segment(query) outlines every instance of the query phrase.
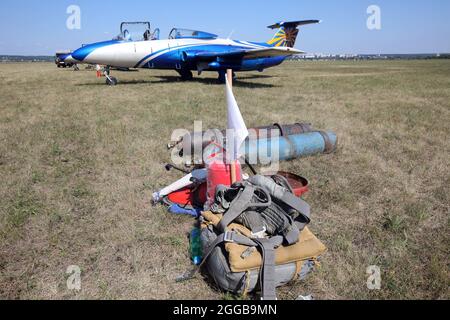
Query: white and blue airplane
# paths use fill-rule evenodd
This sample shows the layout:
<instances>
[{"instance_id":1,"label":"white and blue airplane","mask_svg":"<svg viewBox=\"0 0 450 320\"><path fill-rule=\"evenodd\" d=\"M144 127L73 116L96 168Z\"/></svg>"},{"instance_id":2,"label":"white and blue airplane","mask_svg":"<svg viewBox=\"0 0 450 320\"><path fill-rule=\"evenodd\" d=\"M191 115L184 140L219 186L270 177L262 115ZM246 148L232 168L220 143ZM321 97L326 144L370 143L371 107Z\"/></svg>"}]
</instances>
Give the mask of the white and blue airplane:
<instances>
[{"instance_id":1,"label":"white and blue airplane","mask_svg":"<svg viewBox=\"0 0 450 320\"><path fill-rule=\"evenodd\" d=\"M299 32L298 26L320 23L320 20L306 20L302 21L280 22L267 27L273 29L279 29L275 35L270 41L262 43L227 39L221 39L217 35L200 31L175 28L171 31L168 40L159 40L159 28L151 34L149 22L143 24L148 25L143 35L138 39L132 36L128 29L123 28L131 23L122 23L120 35L113 40L86 45L76 50L67 58L68 62L73 61L81 63L102 65L106 66L104 73L108 85L116 85L118 80L110 75L110 67L125 68L168 69L177 71L183 80L191 80L193 76L192 71L197 71L199 75L204 71L213 71L219 73L219 81L224 82L227 69L231 69L235 72L250 71L259 71L279 65L289 56L305 52L293 48Z\"/></svg>"}]
</instances>

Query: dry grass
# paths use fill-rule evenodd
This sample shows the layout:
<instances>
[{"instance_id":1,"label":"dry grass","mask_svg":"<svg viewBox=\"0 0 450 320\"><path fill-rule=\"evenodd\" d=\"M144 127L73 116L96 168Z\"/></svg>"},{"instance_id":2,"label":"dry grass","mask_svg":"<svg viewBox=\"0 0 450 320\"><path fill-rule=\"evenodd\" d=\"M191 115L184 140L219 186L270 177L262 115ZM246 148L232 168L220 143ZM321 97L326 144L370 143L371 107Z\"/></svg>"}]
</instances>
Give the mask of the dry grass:
<instances>
[{"instance_id":1,"label":"dry grass","mask_svg":"<svg viewBox=\"0 0 450 320\"><path fill-rule=\"evenodd\" d=\"M212 81L214 74L208 74L193 82L177 82L173 72L149 72L117 73L121 84L113 88L96 79L93 72L58 70L51 64L0 64L0 75L0 298L93 299L203 299L228 298L200 279L179 285L173 279L189 267L187 234L192 224L191 218L170 216L163 208L150 206L150 192L179 177L176 173L165 174L162 165L171 159L165 147L174 128L192 128L193 120L203 120L207 127L224 127L224 89ZM322 262L322 267L305 282L300 282L280 290L284 299L310 293L321 299L405 298L449 299L449 207L450 61L395 62L314 62L286 63L263 74L254 73L242 74L235 86L235 93L248 125L263 125L275 122L290 123L302 120L310 121L318 128L336 130L340 139L340 149L336 154L283 163L282 168L309 177L313 190L306 198L314 207L311 229L325 242L329 249ZM67 291L65 268L74 264L82 267L82 291L77 293ZM375 264L382 269L382 291L369 291L366 287L366 267Z\"/></svg>"}]
</instances>

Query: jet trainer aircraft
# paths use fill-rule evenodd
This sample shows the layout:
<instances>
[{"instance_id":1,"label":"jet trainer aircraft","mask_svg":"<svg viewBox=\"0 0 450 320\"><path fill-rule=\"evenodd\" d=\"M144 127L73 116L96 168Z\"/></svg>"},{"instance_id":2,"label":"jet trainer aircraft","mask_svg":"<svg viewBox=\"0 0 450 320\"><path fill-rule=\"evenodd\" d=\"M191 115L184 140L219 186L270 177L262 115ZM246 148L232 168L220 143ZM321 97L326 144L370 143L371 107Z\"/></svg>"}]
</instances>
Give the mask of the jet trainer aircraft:
<instances>
[{"instance_id":1,"label":"jet trainer aircraft","mask_svg":"<svg viewBox=\"0 0 450 320\"><path fill-rule=\"evenodd\" d=\"M200 31L175 28L171 31L168 40L159 40L159 28L152 33L148 22L140 22L122 23L120 35L113 40L86 45L74 51L71 56L67 58L67 62L74 61L78 63L96 64L106 66L104 73L108 85L116 85L118 80L110 75L110 67L123 68L167 69L176 70L183 80L191 80L193 76L192 71L197 71L199 75L204 71L214 71L219 73L219 81L224 82L227 69L231 69L235 72L248 71L260 71L280 64L289 56L303 52L293 48L299 32L298 26L320 23L320 20L303 20L305 21L280 22L267 27L273 29L279 29L270 41L262 43L227 39L220 39L217 35ZM138 24L146 26L144 33L140 33L138 38L127 29Z\"/></svg>"}]
</instances>

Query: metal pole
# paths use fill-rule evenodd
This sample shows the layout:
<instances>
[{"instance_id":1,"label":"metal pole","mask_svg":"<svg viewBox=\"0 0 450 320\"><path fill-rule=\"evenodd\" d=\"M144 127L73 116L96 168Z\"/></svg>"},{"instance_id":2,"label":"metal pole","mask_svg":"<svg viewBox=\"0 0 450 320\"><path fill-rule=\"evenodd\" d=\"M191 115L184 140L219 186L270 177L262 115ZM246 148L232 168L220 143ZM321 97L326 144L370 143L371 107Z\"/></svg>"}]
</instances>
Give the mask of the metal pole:
<instances>
[{"instance_id":1,"label":"metal pole","mask_svg":"<svg viewBox=\"0 0 450 320\"><path fill-rule=\"evenodd\" d=\"M231 180L231 184L233 184L237 182L236 165L236 161L233 159L230 163ZM232 89L233 83L233 70L231 69L227 69L227 79L230 86Z\"/></svg>"}]
</instances>

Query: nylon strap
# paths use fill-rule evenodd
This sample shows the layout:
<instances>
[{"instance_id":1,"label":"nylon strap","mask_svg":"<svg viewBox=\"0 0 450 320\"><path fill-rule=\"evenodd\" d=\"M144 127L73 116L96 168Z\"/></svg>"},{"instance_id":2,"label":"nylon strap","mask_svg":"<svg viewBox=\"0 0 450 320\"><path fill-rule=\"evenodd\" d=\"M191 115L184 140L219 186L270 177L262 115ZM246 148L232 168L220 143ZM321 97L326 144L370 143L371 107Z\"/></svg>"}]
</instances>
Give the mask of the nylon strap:
<instances>
[{"instance_id":1,"label":"nylon strap","mask_svg":"<svg viewBox=\"0 0 450 320\"><path fill-rule=\"evenodd\" d=\"M276 294L275 271L275 249L271 239L255 239L255 242L259 244L263 260L263 264L260 271L260 276L261 298L263 300L277 300Z\"/></svg>"},{"instance_id":2,"label":"nylon strap","mask_svg":"<svg viewBox=\"0 0 450 320\"><path fill-rule=\"evenodd\" d=\"M299 227L295 224L291 224L288 230L285 234L284 237L287 243L287 244L291 245L297 243L299 240L300 235L300 231Z\"/></svg>"},{"instance_id":3,"label":"nylon strap","mask_svg":"<svg viewBox=\"0 0 450 320\"><path fill-rule=\"evenodd\" d=\"M248 207L253 197L255 189L252 185L246 185L242 192L232 201L230 207L224 215L217 227L220 232L225 232L227 226L229 225L243 213Z\"/></svg>"},{"instance_id":4,"label":"nylon strap","mask_svg":"<svg viewBox=\"0 0 450 320\"><path fill-rule=\"evenodd\" d=\"M311 219L310 210L310 205L305 201L291 193L285 192L280 200L286 204L300 213L308 225L309 222L310 224Z\"/></svg>"},{"instance_id":5,"label":"nylon strap","mask_svg":"<svg viewBox=\"0 0 450 320\"><path fill-rule=\"evenodd\" d=\"M287 181L284 177L280 176L276 176L275 180L272 176L272 179L265 177L260 177L254 176L249 179L250 182L256 185L262 186L265 182L263 181L271 179L269 180L277 186L270 185L271 195L275 198L289 206L293 209L299 212L305 222L305 223L296 222L295 224L299 229L299 231L303 230L306 224L309 224L311 220L310 207L308 203L293 194L292 189ZM292 192L283 192L281 198L280 196L276 197L273 193L280 192L277 188L283 188ZM298 236L296 239L294 234L287 238L293 238L289 240L294 240L294 244L298 240ZM283 183L284 187L279 185L273 181L276 180Z\"/></svg>"},{"instance_id":6,"label":"nylon strap","mask_svg":"<svg viewBox=\"0 0 450 320\"><path fill-rule=\"evenodd\" d=\"M290 220L290 226L284 236L286 240L286 242L290 245L297 243L301 232L308 223L301 223L293 220L293 219L290 215L285 213L286 217ZM290 192L286 192L286 194L294 194L292 187L288 181L287 178L281 175L273 175L272 180L277 184L287 189ZM306 214L310 215L309 208L300 207L298 208L292 208L299 212L303 216L303 211L299 210L306 210ZM309 217L302 217L307 221ZM305 202L306 206L309 207L309 205ZM279 200L284 201L283 198Z\"/></svg>"}]
</instances>

